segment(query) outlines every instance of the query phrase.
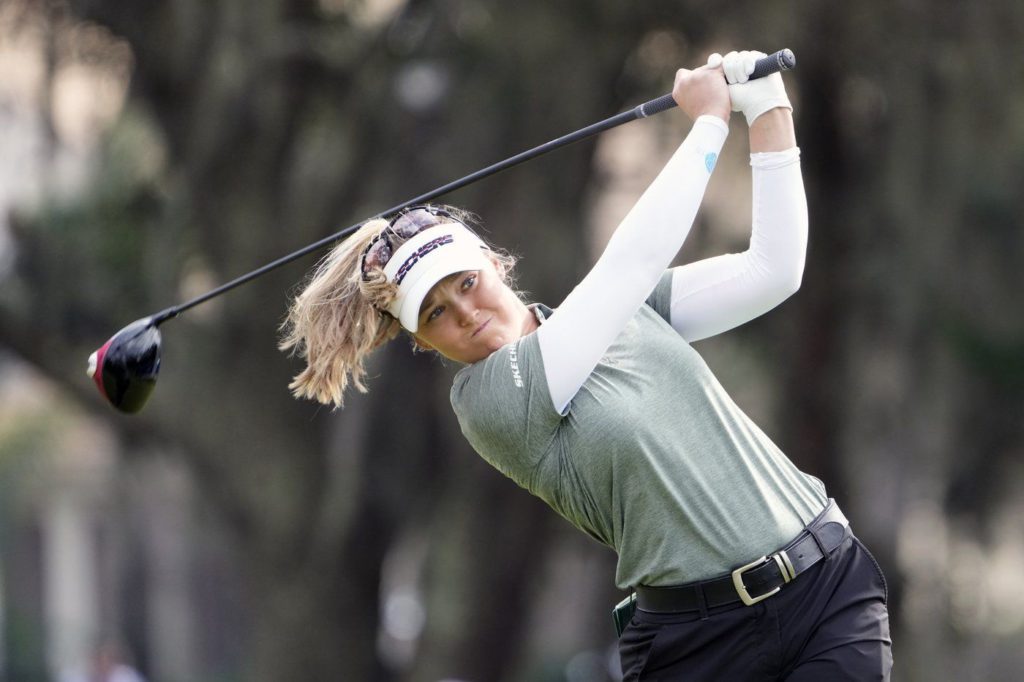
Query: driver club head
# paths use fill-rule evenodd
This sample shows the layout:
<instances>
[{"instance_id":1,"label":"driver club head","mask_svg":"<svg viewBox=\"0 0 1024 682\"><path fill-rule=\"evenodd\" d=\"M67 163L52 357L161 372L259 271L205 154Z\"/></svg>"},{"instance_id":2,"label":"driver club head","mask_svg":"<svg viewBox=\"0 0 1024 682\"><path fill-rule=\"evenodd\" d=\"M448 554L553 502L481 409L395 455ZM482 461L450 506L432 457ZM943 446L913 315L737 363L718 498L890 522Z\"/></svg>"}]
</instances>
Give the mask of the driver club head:
<instances>
[{"instance_id":1,"label":"driver club head","mask_svg":"<svg viewBox=\"0 0 1024 682\"><path fill-rule=\"evenodd\" d=\"M131 323L116 334L89 357L88 375L93 378L101 394L118 410L127 413L136 413L145 405L155 386L160 366L161 335L154 317L150 316Z\"/></svg>"}]
</instances>

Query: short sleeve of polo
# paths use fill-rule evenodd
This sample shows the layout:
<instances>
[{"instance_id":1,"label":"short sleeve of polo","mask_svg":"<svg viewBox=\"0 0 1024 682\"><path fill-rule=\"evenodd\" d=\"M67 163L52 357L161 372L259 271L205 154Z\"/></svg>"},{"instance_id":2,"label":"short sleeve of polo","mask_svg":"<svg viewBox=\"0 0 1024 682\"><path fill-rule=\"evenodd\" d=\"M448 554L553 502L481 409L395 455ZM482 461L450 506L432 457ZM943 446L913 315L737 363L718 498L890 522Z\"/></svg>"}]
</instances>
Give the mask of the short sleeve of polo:
<instances>
[{"instance_id":1,"label":"short sleeve of polo","mask_svg":"<svg viewBox=\"0 0 1024 682\"><path fill-rule=\"evenodd\" d=\"M562 418L554 409L547 384L540 348L536 334L530 334L499 349L486 358L461 370L456 376L451 391L451 402L463 433L475 450L493 466L521 486L533 492L536 470L553 448L557 430Z\"/></svg>"},{"instance_id":2,"label":"short sleeve of polo","mask_svg":"<svg viewBox=\"0 0 1024 682\"><path fill-rule=\"evenodd\" d=\"M661 277L646 302L658 315L671 324L670 316L671 312L672 280L673 276L672 270L666 270Z\"/></svg>"}]
</instances>

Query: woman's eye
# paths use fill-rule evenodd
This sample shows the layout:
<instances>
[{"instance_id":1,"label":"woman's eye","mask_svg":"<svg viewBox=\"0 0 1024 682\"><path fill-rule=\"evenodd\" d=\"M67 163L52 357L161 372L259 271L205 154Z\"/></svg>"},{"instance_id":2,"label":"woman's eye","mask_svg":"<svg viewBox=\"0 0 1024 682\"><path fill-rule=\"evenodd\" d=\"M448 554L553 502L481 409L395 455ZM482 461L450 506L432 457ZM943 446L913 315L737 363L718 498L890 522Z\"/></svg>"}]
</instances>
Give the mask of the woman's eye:
<instances>
[{"instance_id":1,"label":"woman's eye","mask_svg":"<svg viewBox=\"0 0 1024 682\"><path fill-rule=\"evenodd\" d=\"M430 311L427 318L428 322L433 320L440 316L443 311L443 306L437 306Z\"/></svg>"},{"instance_id":2,"label":"woman's eye","mask_svg":"<svg viewBox=\"0 0 1024 682\"><path fill-rule=\"evenodd\" d=\"M476 280L476 274L468 275L463 282L463 289L467 289L473 286Z\"/></svg>"}]
</instances>

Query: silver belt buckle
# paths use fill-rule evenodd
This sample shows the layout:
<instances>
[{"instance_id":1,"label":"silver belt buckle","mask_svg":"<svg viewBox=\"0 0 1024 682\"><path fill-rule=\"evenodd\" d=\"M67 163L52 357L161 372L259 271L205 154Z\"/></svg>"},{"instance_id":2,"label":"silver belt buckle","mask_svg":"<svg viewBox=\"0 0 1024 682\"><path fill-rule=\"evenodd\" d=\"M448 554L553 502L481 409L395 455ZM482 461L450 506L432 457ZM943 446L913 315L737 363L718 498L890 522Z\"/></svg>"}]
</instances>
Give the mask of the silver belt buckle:
<instances>
[{"instance_id":1,"label":"silver belt buckle","mask_svg":"<svg viewBox=\"0 0 1024 682\"><path fill-rule=\"evenodd\" d=\"M781 585L766 593L755 597L751 596L743 582L743 574L749 570L759 567L771 560L775 561L784 580L784 584L789 582L795 578L795 572L791 562L784 549L769 556L763 556L751 562L732 571L732 580L737 593L744 604L750 606L760 602L777 593L781 590Z\"/></svg>"}]
</instances>

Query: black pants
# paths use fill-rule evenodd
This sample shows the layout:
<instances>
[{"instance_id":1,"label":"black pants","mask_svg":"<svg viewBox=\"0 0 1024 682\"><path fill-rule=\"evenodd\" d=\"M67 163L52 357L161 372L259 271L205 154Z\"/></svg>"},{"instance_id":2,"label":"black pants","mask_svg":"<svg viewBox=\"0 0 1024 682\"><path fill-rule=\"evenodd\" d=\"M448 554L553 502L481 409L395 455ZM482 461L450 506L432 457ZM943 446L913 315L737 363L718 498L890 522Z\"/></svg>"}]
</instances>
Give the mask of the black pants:
<instances>
[{"instance_id":1,"label":"black pants","mask_svg":"<svg viewBox=\"0 0 1024 682\"><path fill-rule=\"evenodd\" d=\"M638 610L618 641L625 682L758 681L816 682L888 680L892 663L886 583L878 564L858 539L851 535L828 558L804 572L777 594L750 607L739 604L712 609L703 621L699 613L665 614Z\"/></svg>"}]
</instances>

